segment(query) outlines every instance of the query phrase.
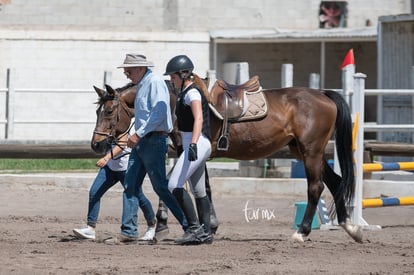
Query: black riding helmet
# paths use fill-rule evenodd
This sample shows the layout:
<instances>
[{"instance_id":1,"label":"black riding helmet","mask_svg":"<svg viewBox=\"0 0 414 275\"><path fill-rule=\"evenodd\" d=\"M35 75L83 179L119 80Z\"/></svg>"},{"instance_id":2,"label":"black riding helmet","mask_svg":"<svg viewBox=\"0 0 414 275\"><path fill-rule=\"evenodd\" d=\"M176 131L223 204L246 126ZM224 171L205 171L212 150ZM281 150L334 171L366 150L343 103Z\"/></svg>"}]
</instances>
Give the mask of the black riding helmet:
<instances>
[{"instance_id":1,"label":"black riding helmet","mask_svg":"<svg viewBox=\"0 0 414 275\"><path fill-rule=\"evenodd\" d=\"M170 75L175 73L179 73L181 77L181 78L185 78L189 77L192 73L194 66L191 60L188 56L184 55L180 55L173 57L168 63L166 67L166 71L163 75Z\"/></svg>"}]
</instances>

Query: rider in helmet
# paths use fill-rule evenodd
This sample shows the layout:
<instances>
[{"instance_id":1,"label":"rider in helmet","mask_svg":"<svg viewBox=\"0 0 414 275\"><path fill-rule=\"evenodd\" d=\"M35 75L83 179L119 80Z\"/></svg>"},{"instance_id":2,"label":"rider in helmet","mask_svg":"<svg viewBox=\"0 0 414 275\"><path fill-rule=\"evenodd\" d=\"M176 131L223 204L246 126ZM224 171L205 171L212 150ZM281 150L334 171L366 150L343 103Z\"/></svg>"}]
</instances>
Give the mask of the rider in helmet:
<instances>
[{"instance_id":1,"label":"rider in helmet","mask_svg":"<svg viewBox=\"0 0 414 275\"><path fill-rule=\"evenodd\" d=\"M181 134L183 152L179 157L170 177L168 187L177 200L185 215L189 226L182 237L174 241L178 244L191 244L212 243L213 239L210 228L210 201L206 193L205 180L205 166L211 152L208 103L204 93L208 89L205 87L200 87L201 82L199 77L193 73L194 67L193 63L187 55L177 55L168 62L164 75L169 75L173 86L180 91L177 99L175 115L176 115L178 128ZM190 183L192 192L195 198L197 213L190 197L184 187L186 180Z\"/></svg>"}]
</instances>

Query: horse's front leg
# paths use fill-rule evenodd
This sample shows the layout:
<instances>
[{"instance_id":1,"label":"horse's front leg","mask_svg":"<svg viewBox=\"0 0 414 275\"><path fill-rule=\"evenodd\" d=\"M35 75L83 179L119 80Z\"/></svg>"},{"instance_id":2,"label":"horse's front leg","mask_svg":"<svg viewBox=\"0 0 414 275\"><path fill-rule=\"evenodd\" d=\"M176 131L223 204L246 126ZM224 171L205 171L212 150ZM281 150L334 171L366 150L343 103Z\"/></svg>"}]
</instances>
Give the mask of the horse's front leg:
<instances>
[{"instance_id":1,"label":"horse's front leg","mask_svg":"<svg viewBox=\"0 0 414 275\"><path fill-rule=\"evenodd\" d=\"M322 192L324 188L323 182L321 181L319 177L314 177L310 176L307 176L308 186L308 198L306 210L301 224L296 232L292 236L293 240L300 242L304 242L304 238L310 234L312 228L311 227L312 221L316 211L318 202ZM307 175L312 174L307 171Z\"/></svg>"}]
</instances>

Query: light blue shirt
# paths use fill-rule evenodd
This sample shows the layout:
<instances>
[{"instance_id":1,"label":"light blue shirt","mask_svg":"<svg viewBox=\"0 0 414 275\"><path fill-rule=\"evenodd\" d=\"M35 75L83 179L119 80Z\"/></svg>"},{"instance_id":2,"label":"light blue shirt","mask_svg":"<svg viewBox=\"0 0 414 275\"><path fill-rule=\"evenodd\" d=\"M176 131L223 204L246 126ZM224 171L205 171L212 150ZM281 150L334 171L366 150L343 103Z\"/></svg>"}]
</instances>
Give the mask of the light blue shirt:
<instances>
[{"instance_id":1,"label":"light blue shirt","mask_svg":"<svg viewBox=\"0 0 414 275\"><path fill-rule=\"evenodd\" d=\"M135 122L135 133L141 138L147 134L154 131L163 131L169 133L173 130L170 107L170 98L169 91L163 78L153 73L149 68L148 70L139 83L137 89L137 93L134 104Z\"/></svg>"}]
</instances>

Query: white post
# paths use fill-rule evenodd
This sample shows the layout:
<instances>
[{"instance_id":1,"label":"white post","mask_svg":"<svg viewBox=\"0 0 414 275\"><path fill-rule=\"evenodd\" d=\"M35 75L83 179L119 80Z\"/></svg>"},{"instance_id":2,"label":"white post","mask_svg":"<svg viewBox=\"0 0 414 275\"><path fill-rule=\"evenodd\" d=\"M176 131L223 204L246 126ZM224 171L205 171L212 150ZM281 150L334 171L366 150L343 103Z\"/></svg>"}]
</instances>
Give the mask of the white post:
<instances>
[{"instance_id":1,"label":"white post","mask_svg":"<svg viewBox=\"0 0 414 275\"><path fill-rule=\"evenodd\" d=\"M293 85L293 64L282 64L282 70L281 83L281 87L283 88L288 87L292 87Z\"/></svg>"},{"instance_id":2,"label":"white post","mask_svg":"<svg viewBox=\"0 0 414 275\"><path fill-rule=\"evenodd\" d=\"M246 62L229 62L223 64L223 80L224 80L232 84L241 84L249 80L249 64Z\"/></svg>"},{"instance_id":3,"label":"white post","mask_svg":"<svg viewBox=\"0 0 414 275\"><path fill-rule=\"evenodd\" d=\"M15 95L15 69L11 68L10 68L8 69L7 70L7 82L6 103L6 124L5 135L5 139L12 139L13 137L14 121L14 109L13 109L15 105L14 103Z\"/></svg>"},{"instance_id":4,"label":"white post","mask_svg":"<svg viewBox=\"0 0 414 275\"><path fill-rule=\"evenodd\" d=\"M235 84L240 84L244 83L248 81L250 77L249 74L249 64L246 62L241 62L236 64L237 68L236 80Z\"/></svg>"},{"instance_id":5,"label":"white post","mask_svg":"<svg viewBox=\"0 0 414 275\"><path fill-rule=\"evenodd\" d=\"M351 66L345 66L342 70L342 77L343 97L344 95L346 101L351 108L352 109L356 97L352 97L353 99L351 103L350 97L353 95L354 91L353 89L354 83L355 66L353 65Z\"/></svg>"},{"instance_id":6,"label":"white post","mask_svg":"<svg viewBox=\"0 0 414 275\"><path fill-rule=\"evenodd\" d=\"M320 75L316 73L311 73L309 79L309 87L312 89L320 89Z\"/></svg>"},{"instance_id":7,"label":"white post","mask_svg":"<svg viewBox=\"0 0 414 275\"><path fill-rule=\"evenodd\" d=\"M355 194L350 206L351 219L353 223L358 225L365 226L367 225L367 222L363 219L362 214L363 183L363 162L364 140L364 116L365 86L365 81L366 75L361 73L354 74L354 90L355 92L353 96L355 105L353 107L353 114L355 118L355 123L357 123L357 130L355 143L356 145L356 149L354 155L354 159L356 160L355 169Z\"/></svg>"},{"instance_id":8,"label":"white post","mask_svg":"<svg viewBox=\"0 0 414 275\"><path fill-rule=\"evenodd\" d=\"M108 71L104 71L104 86L107 85L111 85L112 79L112 72Z\"/></svg>"}]
</instances>

